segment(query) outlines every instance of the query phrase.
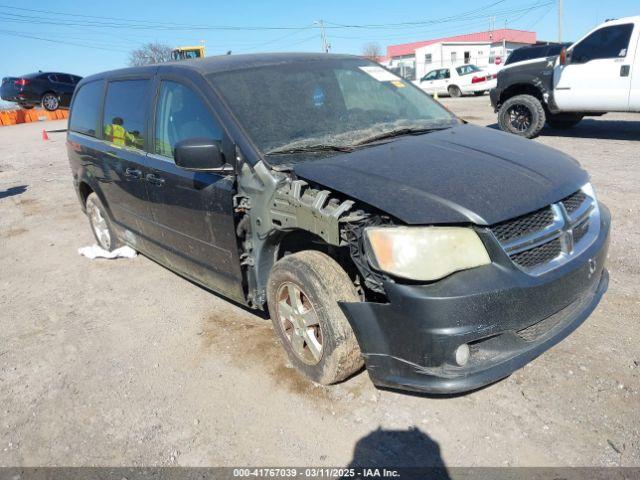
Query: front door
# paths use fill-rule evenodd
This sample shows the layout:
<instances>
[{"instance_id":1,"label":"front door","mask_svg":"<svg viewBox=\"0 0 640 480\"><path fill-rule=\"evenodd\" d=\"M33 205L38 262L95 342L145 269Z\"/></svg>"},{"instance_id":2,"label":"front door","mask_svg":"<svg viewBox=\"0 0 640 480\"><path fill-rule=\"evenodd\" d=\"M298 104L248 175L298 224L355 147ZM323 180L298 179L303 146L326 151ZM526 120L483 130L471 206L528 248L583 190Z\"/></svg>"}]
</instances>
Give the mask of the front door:
<instances>
[{"instance_id":1,"label":"front door","mask_svg":"<svg viewBox=\"0 0 640 480\"><path fill-rule=\"evenodd\" d=\"M420 81L420 88L426 92L431 94L435 92L434 86L434 82L437 78L438 70L433 70L426 74Z\"/></svg>"},{"instance_id":2,"label":"front door","mask_svg":"<svg viewBox=\"0 0 640 480\"><path fill-rule=\"evenodd\" d=\"M634 24L619 24L603 27L593 32L573 46L568 52L569 61L567 65L556 65L554 73L554 96L556 103L561 110L568 111L627 111L629 107L630 77L628 60L633 57L633 51L629 50Z\"/></svg>"},{"instance_id":3,"label":"front door","mask_svg":"<svg viewBox=\"0 0 640 480\"><path fill-rule=\"evenodd\" d=\"M151 221L151 210L149 205L145 186L146 158L145 146L146 114L149 108L149 100L151 83L150 79L124 80L110 81L107 86L102 124L102 141L97 156L102 168L102 189L109 205L113 219L128 243L137 247L145 233L145 228Z\"/></svg>"},{"instance_id":4,"label":"front door","mask_svg":"<svg viewBox=\"0 0 640 480\"><path fill-rule=\"evenodd\" d=\"M224 134L220 125L203 98L193 86L166 79L160 79L155 116L152 153L148 155L149 172L146 176L147 188L153 212L153 229L148 238L150 253L172 268L194 280L237 300L243 301L244 297L233 213L234 176L205 172L193 172L177 167L173 160L173 148L180 141L198 137L210 139L219 142L222 148Z\"/></svg>"}]
</instances>

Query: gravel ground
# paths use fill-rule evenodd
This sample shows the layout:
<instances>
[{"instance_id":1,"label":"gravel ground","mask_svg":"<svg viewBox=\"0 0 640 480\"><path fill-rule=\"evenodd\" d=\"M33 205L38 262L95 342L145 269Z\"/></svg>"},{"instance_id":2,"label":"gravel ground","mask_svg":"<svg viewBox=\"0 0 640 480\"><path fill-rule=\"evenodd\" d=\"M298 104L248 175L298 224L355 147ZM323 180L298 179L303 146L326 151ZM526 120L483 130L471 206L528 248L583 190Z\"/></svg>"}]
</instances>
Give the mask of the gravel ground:
<instances>
[{"instance_id":1,"label":"gravel ground","mask_svg":"<svg viewBox=\"0 0 640 480\"><path fill-rule=\"evenodd\" d=\"M355 462L381 462L387 465L440 464L451 466L640 466L640 349L639 344L640 212L640 116L610 114L565 131L545 130L538 140L576 157L590 173L600 197L613 211L613 229L609 260L611 279L609 291L588 321L569 338L505 380L474 393L452 398L433 398L376 390L364 371L342 384L328 388L312 385L288 367L268 321L190 283L144 257L131 260L91 261L77 254L77 248L94 243L73 191L62 132L50 132L50 142L41 141L41 129L65 129L63 121L0 127L0 465L26 466L303 465L345 465ZM441 100L466 120L482 125L496 124L487 97Z\"/></svg>"}]
</instances>

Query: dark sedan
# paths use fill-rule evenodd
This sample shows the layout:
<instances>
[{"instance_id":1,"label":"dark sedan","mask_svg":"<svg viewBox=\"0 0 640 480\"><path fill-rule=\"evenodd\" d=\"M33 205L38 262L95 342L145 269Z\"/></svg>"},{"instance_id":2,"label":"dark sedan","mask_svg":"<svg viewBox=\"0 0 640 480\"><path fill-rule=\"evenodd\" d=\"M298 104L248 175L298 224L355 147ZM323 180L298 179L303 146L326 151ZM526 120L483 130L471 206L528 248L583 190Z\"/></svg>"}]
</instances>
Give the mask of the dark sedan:
<instances>
[{"instance_id":1,"label":"dark sedan","mask_svg":"<svg viewBox=\"0 0 640 480\"><path fill-rule=\"evenodd\" d=\"M22 108L29 109L39 105L49 111L54 111L60 108L68 108L76 86L82 77L64 73L50 72L38 72L17 77L3 77L0 92L0 97L6 101L18 103Z\"/></svg>"}]
</instances>

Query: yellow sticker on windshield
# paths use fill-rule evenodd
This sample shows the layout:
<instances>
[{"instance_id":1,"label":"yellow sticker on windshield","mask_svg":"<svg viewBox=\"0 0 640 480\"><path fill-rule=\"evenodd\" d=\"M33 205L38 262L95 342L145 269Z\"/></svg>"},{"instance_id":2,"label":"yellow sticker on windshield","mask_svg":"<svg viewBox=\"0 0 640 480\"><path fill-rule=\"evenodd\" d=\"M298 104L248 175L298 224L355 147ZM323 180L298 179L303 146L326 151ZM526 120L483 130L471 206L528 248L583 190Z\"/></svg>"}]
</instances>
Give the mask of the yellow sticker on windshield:
<instances>
[{"instance_id":1,"label":"yellow sticker on windshield","mask_svg":"<svg viewBox=\"0 0 640 480\"><path fill-rule=\"evenodd\" d=\"M395 80L391 82L391 83L398 88L404 88L405 86L406 85L402 82L398 80Z\"/></svg>"}]
</instances>

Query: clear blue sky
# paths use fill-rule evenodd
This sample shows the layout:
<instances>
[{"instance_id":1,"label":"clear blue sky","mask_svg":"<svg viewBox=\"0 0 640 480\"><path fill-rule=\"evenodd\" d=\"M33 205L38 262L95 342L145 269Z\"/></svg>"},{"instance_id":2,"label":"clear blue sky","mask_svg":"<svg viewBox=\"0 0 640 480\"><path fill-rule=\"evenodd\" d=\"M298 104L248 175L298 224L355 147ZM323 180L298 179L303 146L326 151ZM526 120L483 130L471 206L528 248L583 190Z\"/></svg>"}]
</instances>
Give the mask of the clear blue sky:
<instances>
[{"instance_id":1,"label":"clear blue sky","mask_svg":"<svg viewBox=\"0 0 640 480\"><path fill-rule=\"evenodd\" d=\"M260 1L158 0L151 2L112 0L102 2L61 0L55 2L40 0L21 2L0 0L0 38L3 42L0 51L0 76L12 76L40 70L55 70L84 75L128 65L128 51L148 41L158 41L172 46L195 44L205 40L208 55L220 54L230 50L234 53L269 51L319 51L321 46L319 30L312 23L321 18L328 24L327 34L333 52L361 54L363 44L376 41L384 51L386 45L456 34L487 30L490 16L496 15L496 28L505 26L536 31L539 39L557 40L556 0L449 0L445 1L331 0L312 2L301 0ZM640 14L640 2L636 0L564 0L564 40L573 40L604 19ZM298 30L251 30L246 27L294 27ZM31 12L8 7L52 11L52 13ZM219 26L242 27L237 30L215 30ZM359 25L353 28L334 28L341 25ZM105 19L116 17L124 20Z\"/></svg>"}]
</instances>

